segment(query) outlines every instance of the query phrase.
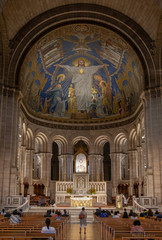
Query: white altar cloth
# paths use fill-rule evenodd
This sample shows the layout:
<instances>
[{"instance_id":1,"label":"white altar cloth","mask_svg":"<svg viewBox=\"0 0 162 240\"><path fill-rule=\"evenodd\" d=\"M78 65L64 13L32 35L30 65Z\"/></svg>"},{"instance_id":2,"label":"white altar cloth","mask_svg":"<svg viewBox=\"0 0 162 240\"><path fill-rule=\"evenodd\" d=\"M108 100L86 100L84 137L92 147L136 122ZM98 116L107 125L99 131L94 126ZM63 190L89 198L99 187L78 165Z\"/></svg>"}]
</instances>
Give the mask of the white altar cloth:
<instances>
[{"instance_id":1,"label":"white altar cloth","mask_svg":"<svg viewBox=\"0 0 162 240\"><path fill-rule=\"evenodd\" d=\"M92 206L92 197L73 197L69 198L71 199L71 206L77 206L75 207L82 206Z\"/></svg>"}]
</instances>

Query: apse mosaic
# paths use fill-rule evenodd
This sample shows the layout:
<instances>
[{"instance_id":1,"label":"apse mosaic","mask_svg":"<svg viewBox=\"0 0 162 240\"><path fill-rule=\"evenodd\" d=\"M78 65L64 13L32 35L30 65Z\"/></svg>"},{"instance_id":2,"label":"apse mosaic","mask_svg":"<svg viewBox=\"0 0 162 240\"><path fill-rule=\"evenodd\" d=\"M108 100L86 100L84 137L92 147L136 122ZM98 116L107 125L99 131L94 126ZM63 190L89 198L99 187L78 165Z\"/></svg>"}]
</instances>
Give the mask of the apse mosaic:
<instances>
[{"instance_id":1,"label":"apse mosaic","mask_svg":"<svg viewBox=\"0 0 162 240\"><path fill-rule=\"evenodd\" d=\"M143 72L141 64L135 52L129 44L121 37L112 31L93 25L78 24L62 27L52 31L39 40L29 51L22 65L20 73L20 83L23 96L23 102L31 113L41 118L52 119L103 119L122 118L133 113L139 104L139 98L143 88Z\"/></svg>"}]
</instances>

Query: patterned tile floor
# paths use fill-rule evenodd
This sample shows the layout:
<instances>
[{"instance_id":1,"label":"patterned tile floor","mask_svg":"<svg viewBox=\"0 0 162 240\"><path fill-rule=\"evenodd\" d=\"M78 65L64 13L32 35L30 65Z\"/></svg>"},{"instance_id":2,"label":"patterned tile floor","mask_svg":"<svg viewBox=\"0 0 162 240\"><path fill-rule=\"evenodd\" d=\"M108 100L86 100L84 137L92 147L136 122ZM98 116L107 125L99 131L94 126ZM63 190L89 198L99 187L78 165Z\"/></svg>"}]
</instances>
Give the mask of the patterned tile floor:
<instances>
[{"instance_id":1,"label":"patterned tile floor","mask_svg":"<svg viewBox=\"0 0 162 240\"><path fill-rule=\"evenodd\" d=\"M84 229L82 229L82 233L81 234L79 233L80 227L80 226L81 225L77 224L68 223L67 226L65 226L63 237L62 239L65 240L100 240L101 238L100 239L99 225L95 224L97 223L87 224L86 234L84 234Z\"/></svg>"}]
</instances>

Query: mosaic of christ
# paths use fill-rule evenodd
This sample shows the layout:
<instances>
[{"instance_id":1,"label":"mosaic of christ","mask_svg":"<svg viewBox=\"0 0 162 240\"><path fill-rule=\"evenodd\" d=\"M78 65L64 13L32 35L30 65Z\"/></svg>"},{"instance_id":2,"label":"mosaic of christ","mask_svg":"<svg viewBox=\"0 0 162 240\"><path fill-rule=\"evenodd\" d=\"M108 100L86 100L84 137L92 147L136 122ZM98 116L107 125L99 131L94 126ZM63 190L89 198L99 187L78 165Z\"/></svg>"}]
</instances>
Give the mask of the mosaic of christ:
<instances>
[{"instance_id":1,"label":"mosaic of christ","mask_svg":"<svg viewBox=\"0 0 162 240\"><path fill-rule=\"evenodd\" d=\"M29 111L42 118L57 119L61 118L68 119L104 119L121 118L129 115L133 113L139 104L139 99L143 86L143 72L141 64L136 54L132 48L123 38L111 31L97 26L90 25L79 24L62 27L47 34L36 43L29 51L22 65L20 73L20 82L23 95L23 100Z\"/></svg>"}]
</instances>

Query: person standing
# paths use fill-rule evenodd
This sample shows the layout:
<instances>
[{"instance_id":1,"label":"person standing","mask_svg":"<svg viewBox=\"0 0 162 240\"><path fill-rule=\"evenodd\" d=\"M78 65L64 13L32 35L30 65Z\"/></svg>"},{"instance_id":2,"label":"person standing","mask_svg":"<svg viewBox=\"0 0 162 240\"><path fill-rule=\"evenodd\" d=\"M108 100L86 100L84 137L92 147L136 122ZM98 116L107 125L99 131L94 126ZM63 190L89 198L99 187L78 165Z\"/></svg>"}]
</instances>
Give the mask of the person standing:
<instances>
[{"instance_id":1,"label":"person standing","mask_svg":"<svg viewBox=\"0 0 162 240\"><path fill-rule=\"evenodd\" d=\"M82 225L84 225L84 234L86 234L86 226L87 224L86 220L87 218L87 214L84 207L83 206L82 210L79 215L80 223L80 232L79 232L81 235Z\"/></svg>"}]
</instances>

